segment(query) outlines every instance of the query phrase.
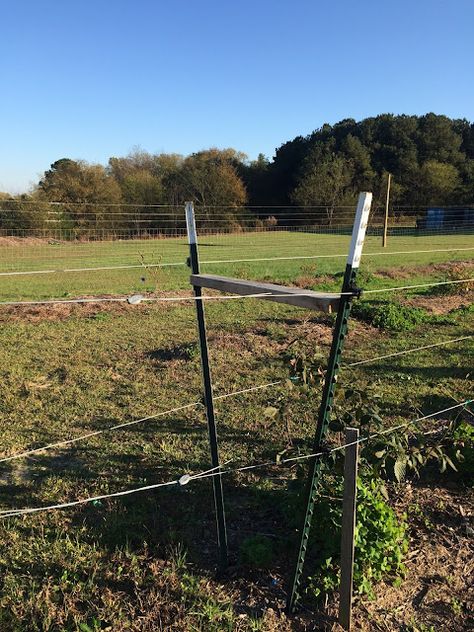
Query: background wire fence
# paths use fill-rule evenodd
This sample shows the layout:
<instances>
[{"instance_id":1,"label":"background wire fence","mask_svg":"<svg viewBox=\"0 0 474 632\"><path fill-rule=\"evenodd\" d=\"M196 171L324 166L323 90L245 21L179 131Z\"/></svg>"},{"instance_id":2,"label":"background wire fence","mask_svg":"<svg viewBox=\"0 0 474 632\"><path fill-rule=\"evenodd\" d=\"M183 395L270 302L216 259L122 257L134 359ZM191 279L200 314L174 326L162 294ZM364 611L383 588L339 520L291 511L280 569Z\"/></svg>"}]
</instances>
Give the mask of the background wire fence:
<instances>
[{"instance_id":1,"label":"background wire fence","mask_svg":"<svg viewBox=\"0 0 474 632\"><path fill-rule=\"evenodd\" d=\"M89 294L125 294L137 291L157 291L188 287L186 261L188 253L185 224L184 208L175 206L161 206L69 204L8 201L0 203L0 299L43 298ZM200 242L200 255L204 267L213 273L237 276L244 265L246 275L268 276L270 264L277 276L286 275L293 259L292 274L297 266L316 264L321 273L340 270L347 252L354 216L353 206L296 207L282 206L236 207L197 207L196 219ZM388 264L391 257L406 255L406 263L415 263L420 253L433 253L433 262L445 260L448 252L453 259L469 256L474 250L474 207L445 207L442 212L429 213L425 207L391 207L388 224L388 248L381 249L385 210L382 206L372 210L368 228L364 257L385 258ZM36 287L32 292L33 280L21 277L34 276ZM38 274L49 279L38 282Z\"/></svg>"}]
</instances>

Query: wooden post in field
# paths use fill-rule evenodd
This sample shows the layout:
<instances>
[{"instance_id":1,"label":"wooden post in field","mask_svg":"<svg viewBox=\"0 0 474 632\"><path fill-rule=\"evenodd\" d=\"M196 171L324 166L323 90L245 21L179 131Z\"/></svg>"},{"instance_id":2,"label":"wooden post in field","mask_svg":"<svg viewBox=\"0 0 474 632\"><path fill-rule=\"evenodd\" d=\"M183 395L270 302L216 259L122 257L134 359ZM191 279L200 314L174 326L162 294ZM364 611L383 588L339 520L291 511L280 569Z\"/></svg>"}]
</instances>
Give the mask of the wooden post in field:
<instances>
[{"instance_id":1,"label":"wooden post in field","mask_svg":"<svg viewBox=\"0 0 474 632\"><path fill-rule=\"evenodd\" d=\"M389 172L388 174L387 191L386 196L386 200L385 213L384 222L383 237L382 246L386 248L387 242L388 219L389 207L390 195L391 179L391 175Z\"/></svg>"},{"instance_id":2,"label":"wooden post in field","mask_svg":"<svg viewBox=\"0 0 474 632\"><path fill-rule=\"evenodd\" d=\"M347 428L345 438L346 447L345 452L344 475L344 486L341 543L341 570L339 616L339 623L348 632L351 628L352 600L353 584L354 550L354 545L356 518L356 506L359 429Z\"/></svg>"}]
</instances>

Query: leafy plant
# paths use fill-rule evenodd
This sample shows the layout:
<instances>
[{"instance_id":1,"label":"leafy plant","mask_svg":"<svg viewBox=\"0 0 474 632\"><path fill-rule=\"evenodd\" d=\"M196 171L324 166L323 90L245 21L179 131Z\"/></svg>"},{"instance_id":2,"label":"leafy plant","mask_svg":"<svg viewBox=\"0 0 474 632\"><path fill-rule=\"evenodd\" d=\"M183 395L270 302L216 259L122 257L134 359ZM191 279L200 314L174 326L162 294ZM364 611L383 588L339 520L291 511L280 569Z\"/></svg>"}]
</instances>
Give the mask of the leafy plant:
<instances>
[{"instance_id":1,"label":"leafy plant","mask_svg":"<svg viewBox=\"0 0 474 632\"><path fill-rule=\"evenodd\" d=\"M467 281L469 282L447 284L434 286L430 289L430 294L436 296L446 296L462 294L467 294L474 289L474 281ZM460 262L461 263L453 263L450 268L445 281L458 281L472 277L472 268L469 266Z\"/></svg>"},{"instance_id":2,"label":"leafy plant","mask_svg":"<svg viewBox=\"0 0 474 632\"><path fill-rule=\"evenodd\" d=\"M429 320L429 316L424 309L401 305L393 302L385 301L362 301L354 304L352 312L355 317L377 328L392 331L407 331Z\"/></svg>"},{"instance_id":3,"label":"leafy plant","mask_svg":"<svg viewBox=\"0 0 474 632\"><path fill-rule=\"evenodd\" d=\"M460 478L464 479L467 481L472 481L474 474L474 426L464 421L460 421L459 423L455 424L452 433L452 441L449 450L450 456L457 461L458 465L457 467Z\"/></svg>"},{"instance_id":4,"label":"leafy plant","mask_svg":"<svg viewBox=\"0 0 474 632\"><path fill-rule=\"evenodd\" d=\"M289 345L284 357L289 366L290 375L290 379L293 383L310 387L323 383L324 378L324 372L322 368L323 357L318 350L309 352L304 348L296 345Z\"/></svg>"},{"instance_id":5,"label":"leafy plant","mask_svg":"<svg viewBox=\"0 0 474 632\"><path fill-rule=\"evenodd\" d=\"M409 472L419 476L423 468L432 463L436 463L442 474L448 469L457 470L454 460L459 459L459 453L453 454L452 445L453 426L448 425L433 433L426 434L421 430L410 425L402 424L398 430L387 432L387 425L382 418L377 396L370 390L361 390L349 389L344 392L345 398L343 412L336 414L332 427L342 432L346 426L359 426L371 440L361 444L361 454L362 462L370 466L373 474L401 482Z\"/></svg>"},{"instance_id":6,"label":"leafy plant","mask_svg":"<svg viewBox=\"0 0 474 632\"><path fill-rule=\"evenodd\" d=\"M382 579L388 577L395 581L404 575L403 557L408 549L408 541L406 515L399 518L386 501L383 487L377 479L359 480L357 486L357 522L355 544L354 586L356 591L372 597L374 584ZM318 552L315 571L310 578L308 591L317 598L336 589L339 584L340 537L342 518L342 503L334 501L334 493L342 494L342 479L330 488L331 497L326 498L322 494L315 510L316 523L312 539L312 549Z\"/></svg>"},{"instance_id":7,"label":"leafy plant","mask_svg":"<svg viewBox=\"0 0 474 632\"><path fill-rule=\"evenodd\" d=\"M241 563L258 568L264 568L269 566L273 558L273 547L270 539L262 535L255 535L244 540L240 547L240 559Z\"/></svg>"}]
</instances>

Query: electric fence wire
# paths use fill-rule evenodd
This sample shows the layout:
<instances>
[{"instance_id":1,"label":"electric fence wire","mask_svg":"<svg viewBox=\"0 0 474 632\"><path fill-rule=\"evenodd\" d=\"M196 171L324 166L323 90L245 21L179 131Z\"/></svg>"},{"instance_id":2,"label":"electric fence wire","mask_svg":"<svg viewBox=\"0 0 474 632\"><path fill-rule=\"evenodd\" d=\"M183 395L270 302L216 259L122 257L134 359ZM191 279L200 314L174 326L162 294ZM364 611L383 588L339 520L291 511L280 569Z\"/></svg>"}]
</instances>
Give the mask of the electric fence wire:
<instances>
[{"instance_id":1,"label":"electric fence wire","mask_svg":"<svg viewBox=\"0 0 474 632\"><path fill-rule=\"evenodd\" d=\"M148 416L114 425L107 428L87 433L71 439L64 440L28 450L5 457L0 458L0 463L8 462L14 460L27 457L53 449L62 447L76 443L98 435L125 428L177 412L203 405L201 401L196 401ZM359 361L344 364L342 368L348 368L370 363L383 359L405 355L432 348L452 344L474 338L474 334L427 345L413 348L399 352L396 352ZM275 386L283 384L286 380L276 380L271 382L215 396L213 399L217 401L236 396L266 389Z\"/></svg>"},{"instance_id":2,"label":"electric fence wire","mask_svg":"<svg viewBox=\"0 0 474 632\"><path fill-rule=\"evenodd\" d=\"M185 262L163 262L165 263L135 264L130 264L107 266L81 267L58 269L7 271L0 272L0 277L19 276L24 276L41 274L63 274L89 272L121 270L132 269L141 269L145 271L151 268L185 267ZM201 261L201 265L222 265L236 263L308 260L339 258L346 258L348 253L337 253L333 254L268 257L231 259L224 259ZM474 250L474 247L461 247L459 248L419 250L363 253L361 257L376 256L385 256L418 254L441 253L457 252ZM259 247L260 252L263 249Z\"/></svg>"},{"instance_id":3,"label":"electric fence wire","mask_svg":"<svg viewBox=\"0 0 474 632\"><path fill-rule=\"evenodd\" d=\"M377 437L392 433L416 424L423 421L465 406L473 402L473 398L433 413L418 418L389 428L384 430L371 433L369 435L361 437L355 441L343 444L320 452L281 459L278 461L269 461L216 472L212 472L208 474L199 476L199 478L204 478L250 470L268 466L282 465L299 461L328 456L333 453L343 450L348 447L362 443L368 442Z\"/></svg>"},{"instance_id":4,"label":"electric fence wire","mask_svg":"<svg viewBox=\"0 0 474 632\"><path fill-rule=\"evenodd\" d=\"M439 342L410 349L374 357L367 359L344 364L343 367L353 367L371 363L376 361L400 356L409 354L420 351L455 343L474 338L474 335L469 335L458 338Z\"/></svg>"},{"instance_id":5,"label":"electric fence wire","mask_svg":"<svg viewBox=\"0 0 474 632\"><path fill-rule=\"evenodd\" d=\"M11 509L0 511L0 519L72 507L77 505L98 502L107 499L125 496L162 487L177 486L183 486L194 480L202 480L206 478L237 473L270 466L280 466L290 463L327 456L333 453L354 445L369 441L376 437L388 434L437 416L465 406L473 402L474 400L470 399L452 406L393 427L362 437L355 441L337 446L327 450L315 453L291 457L277 461L268 461L234 468L222 469L224 464L197 474L184 474L178 479L131 489L68 502L39 507Z\"/></svg>"},{"instance_id":6,"label":"electric fence wire","mask_svg":"<svg viewBox=\"0 0 474 632\"><path fill-rule=\"evenodd\" d=\"M203 405L202 401L196 401L151 415L114 425L107 428L87 433L74 438L56 442L1 458L0 463L3 463L27 457L53 449L70 445L89 438L113 431L125 428L177 412ZM281 380L268 383L220 395L214 396L214 400L220 400L264 389L281 383Z\"/></svg>"},{"instance_id":7,"label":"electric fence wire","mask_svg":"<svg viewBox=\"0 0 474 632\"><path fill-rule=\"evenodd\" d=\"M143 302L178 302L239 300L251 298L282 299L286 297L313 297L317 295L321 298L337 298L343 296L354 296L354 292L323 292L307 291L287 293L283 292L275 293L269 292L252 293L244 295L218 295L192 296L150 297L139 295L135 295L124 297L101 297L66 299L53 299L33 301L0 301L0 305L17 307L26 306L70 304L107 303L126 303L134 305ZM361 294L372 294L398 291L474 282L474 277L464 279L408 285L368 290L362 290Z\"/></svg>"}]
</instances>

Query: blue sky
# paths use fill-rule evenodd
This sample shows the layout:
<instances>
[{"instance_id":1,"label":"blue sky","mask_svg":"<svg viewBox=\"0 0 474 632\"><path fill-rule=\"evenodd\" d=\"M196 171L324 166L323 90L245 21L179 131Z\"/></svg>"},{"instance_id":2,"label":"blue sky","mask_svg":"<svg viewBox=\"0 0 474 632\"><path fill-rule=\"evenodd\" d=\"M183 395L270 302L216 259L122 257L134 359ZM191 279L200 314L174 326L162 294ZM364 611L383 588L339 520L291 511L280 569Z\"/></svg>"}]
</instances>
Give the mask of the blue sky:
<instances>
[{"instance_id":1,"label":"blue sky","mask_svg":"<svg viewBox=\"0 0 474 632\"><path fill-rule=\"evenodd\" d=\"M0 190L16 193L28 189L51 163L62 157L79 158L105 164L110 156L124 155L137 145L149 151L188 153L212 146L238 148L254 159L260 151L271 157L280 143L346 117L358 119L384 112L420 114L430 111L474 120L474 0L419 0L388 2L373 0L294 1L264 0L129 0L33 1L17 0L0 4L1 29L0 56L1 100Z\"/></svg>"}]
</instances>

